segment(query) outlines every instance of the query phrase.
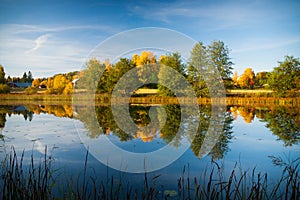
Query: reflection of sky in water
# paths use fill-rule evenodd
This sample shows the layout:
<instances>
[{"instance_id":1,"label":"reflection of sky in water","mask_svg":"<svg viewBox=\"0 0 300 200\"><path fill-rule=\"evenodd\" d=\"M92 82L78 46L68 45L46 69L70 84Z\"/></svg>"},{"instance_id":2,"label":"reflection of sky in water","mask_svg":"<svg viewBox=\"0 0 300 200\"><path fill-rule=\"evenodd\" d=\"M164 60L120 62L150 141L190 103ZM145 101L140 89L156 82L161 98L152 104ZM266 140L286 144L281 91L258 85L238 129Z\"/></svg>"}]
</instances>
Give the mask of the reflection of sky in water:
<instances>
[{"instance_id":1,"label":"reflection of sky in water","mask_svg":"<svg viewBox=\"0 0 300 200\"><path fill-rule=\"evenodd\" d=\"M156 138L152 139L152 141L150 142L145 142L141 139L139 138L135 138L126 142L121 142L119 138L117 136L111 135L108 136L111 142L121 148L127 151L139 153L145 153L154 151L164 147L166 144L166 143L163 139L159 138L157 138L159 134L157 134Z\"/></svg>"},{"instance_id":2,"label":"reflection of sky in water","mask_svg":"<svg viewBox=\"0 0 300 200\"><path fill-rule=\"evenodd\" d=\"M52 115L44 114L34 115L32 121L25 121L23 115L16 115L6 116L6 122L5 126L2 130L5 142L5 147L1 147L0 155L2 160L4 155L3 150L10 151L10 146L14 146L19 155L25 149L28 160L32 150L40 158L44 152L44 149L47 144L49 153L53 156L56 166L65 171L66 175L74 175L80 173L83 168L86 151L84 146L81 142L74 125L74 119L64 118L59 118ZM271 160L268 156L286 156L289 158L295 158L299 155L300 149L300 145L294 145L286 148L281 140L277 140L277 136L273 135L257 117L252 122L248 124L244 122L242 117L239 116L233 123L233 137L229 144L230 151L225 154L224 159L218 161L218 163L224 163L224 169L228 176L236 163L240 163L243 170L252 170L255 166L257 171L268 172L269 177L274 178L281 175L281 169L277 167L273 167ZM167 187L176 187L177 180L181 175L183 167L189 165L189 171L190 177L200 176L208 165L210 167L210 157L206 157L202 159L197 158L189 148L179 159L169 166L149 174L150 177L159 174L163 175L158 179ZM156 138L151 142L145 143L140 139L137 138L127 142L120 142L116 136L109 136L112 142L118 144L119 147L129 151L138 152L142 152L153 151L162 147L166 144L162 139ZM107 167L98 161L90 155L89 162L89 166L94 169L96 174L105 178ZM125 178L137 184L141 183L142 174L126 174ZM109 174L119 176L120 173L115 170L110 169Z\"/></svg>"}]
</instances>

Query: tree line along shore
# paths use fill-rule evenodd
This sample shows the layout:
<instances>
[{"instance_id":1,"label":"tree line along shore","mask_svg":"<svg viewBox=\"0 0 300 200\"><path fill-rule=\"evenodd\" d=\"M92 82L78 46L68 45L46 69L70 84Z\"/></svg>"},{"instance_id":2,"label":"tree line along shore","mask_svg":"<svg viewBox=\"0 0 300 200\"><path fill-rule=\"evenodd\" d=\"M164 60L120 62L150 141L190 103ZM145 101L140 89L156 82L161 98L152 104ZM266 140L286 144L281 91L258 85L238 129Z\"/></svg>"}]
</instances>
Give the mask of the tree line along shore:
<instances>
[{"instance_id":1,"label":"tree line along shore","mask_svg":"<svg viewBox=\"0 0 300 200\"><path fill-rule=\"evenodd\" d=\"M31 71L25 72L22 77L15 77L5 76L4 66L0 65L0 99L8 99L17 98L22 99L24 95L34 95L34 97L24 97L24 99L41 98L39 95L47 96L45 98L59 98L55 95L67 96L71 96L74 93L91 92L99 96L111 95L115 87L123 76L130 71L132 75L126 79L127 84L121 86L125 93L130 91L131 84L141 85L133 94L133 96L146 97L151 96L176 97L175 92L168 88L181 88L182 76L191 87L198 98L210 98L210 88L217 88L221 85L223 87L227 97L276 98L296 98L300 96L300 59L292 56L285 56L283 61L279 61L277 66L270 72L257 72L256 74L252 68L246 68L243 73L239 75L237 71L233 71L233 63L230 57L230 52L227 46L221 41L214 41L209 45L205 46L202 42L198 42L191 51L190 61L184 61L181 57L179 53L175 53L156 56L152 51L144 51L139 54L135 54L130 58L120 58L117 62L113 64L108 61L102 62L94 58L90 59L86 64L84 70L60 74L45 78L33 78ZM168 66L181 76L176 77L171 76L170 72L161 66Z\"/></svg>"}]
</instances>

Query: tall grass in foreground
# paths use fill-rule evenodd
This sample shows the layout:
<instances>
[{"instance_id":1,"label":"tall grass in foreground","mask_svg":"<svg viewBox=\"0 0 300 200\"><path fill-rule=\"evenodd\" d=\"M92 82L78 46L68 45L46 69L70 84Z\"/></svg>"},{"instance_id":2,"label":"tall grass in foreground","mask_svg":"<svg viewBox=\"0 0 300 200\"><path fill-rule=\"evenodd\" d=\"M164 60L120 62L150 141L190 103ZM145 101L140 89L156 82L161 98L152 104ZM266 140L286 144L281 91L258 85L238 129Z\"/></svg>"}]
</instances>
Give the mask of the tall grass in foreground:
<instances>
[{"instance_id":1,"label":"tall grass in foreground","mask_svg":"<svg viewBox=\"0 0 300 200\"><path fill-rule=\"evenodd\" d=\"M19 159L14 149L1 162L0 199L300 199L300 181L299 170L300 158L287 162L279 157L271 157L273 164L282 168L281 178L275 183L271 183L267 173L263 174L256 172L255 168L249 171L244 171L237 165L232 169L230 174L225 174L223 167L214 162L211 163L212 167L201 173L200 177L189 178L189 166L183 168L182 175L177 181L177 188L170 190L165 190L163 185L159 184L159 175L149 178L146 172L143 177L143 185L137 186L123 179L124 174L122 172L119 177L108 176L108 170L105 177L99 177L88 175L88 151L86 155L82 171L79 175L71 177L66 180L61 181L63 174L61 169L53 169L53 158L47 155L47 149L45 149L45 154L36 165L32 154L29 163L24 164L24 150Z\"/></svg>"}]
</instances>

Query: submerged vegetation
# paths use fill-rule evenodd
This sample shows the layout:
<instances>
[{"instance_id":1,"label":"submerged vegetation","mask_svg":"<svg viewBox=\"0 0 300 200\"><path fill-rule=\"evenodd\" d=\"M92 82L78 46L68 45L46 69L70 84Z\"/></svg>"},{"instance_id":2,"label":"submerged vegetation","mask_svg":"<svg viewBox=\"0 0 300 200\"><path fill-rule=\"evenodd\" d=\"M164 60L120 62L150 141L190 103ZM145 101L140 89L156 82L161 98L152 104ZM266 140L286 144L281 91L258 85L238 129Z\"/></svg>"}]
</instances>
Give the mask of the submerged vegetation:
<instances>
[{"instance_id":1,"label":"submerged vegetation","mask_svg":"<svg viewBox=\"0 0 300 200\"><path fill-rule=\"evenodd\" d=\"M7 153L1 164L1 176L0 185L2 193L0 198L5 199L113 199L239 199L300 199L300 177L299 170L300 158L293 160L287 161L279 157L269 156L274 165L281 168L282 172L279 179L275 180L268 176L268 173L257 172L255 168L246 170L243 170L239 164L236 164L229 174L225 174L223 166L216 162L212 161L209 166L203 171L199 173L199 177L189 177L189 165L183 167L182 174L177 180L177 188L165 188L160 182L161 175L156 175L152 176L145 171L142 185L136 185L132 182L125 180L126 173L122 173L119 177L109 176L108 171L105 177L98 177L89 175L89 170L95 171L88 166L88 151L83 162L83 168L80 174L74 174L70 177L64 176L61 168L55 169L55 159L48 155L47 148L45 148L45 154L37 161L32 154L27 162L23 151L20 157L18 157L13 147L11 152Z\"/></svg>"}]
</instances>

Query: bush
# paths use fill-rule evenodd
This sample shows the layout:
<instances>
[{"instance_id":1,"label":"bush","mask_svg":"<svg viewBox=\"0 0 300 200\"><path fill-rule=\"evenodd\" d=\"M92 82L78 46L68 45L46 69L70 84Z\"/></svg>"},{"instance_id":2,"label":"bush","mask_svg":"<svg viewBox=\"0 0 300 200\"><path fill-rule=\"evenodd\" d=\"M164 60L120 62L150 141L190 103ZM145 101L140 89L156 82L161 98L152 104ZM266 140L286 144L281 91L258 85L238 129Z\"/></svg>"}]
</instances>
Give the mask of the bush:
<instances>
[{"instance_id":1,"label":"bush","mask_svg":"<svg viewBox=\"0 0 300 200\"><path fill-rule=\"evenodd\" d=\"M4 84L0 84L0 94L6 94L10 92L10 89L8 85Z\"/></svg>"},{"instance_id":2,"label":"bush","mask_svg":"<svg viewBox=\"0 0 300 200\"><path fill-rule=\"evenodd\" d=\"M58 89L50 88L46 90L45 93L48 94L60 94L63 92Z\"/></svg>"},{"instance_id":3,"label":"bush","mask_svg":"<svg viewBox=\"0 0 300 200\"><path fill-rule=\"evenodd\" d=\"M33 94L37 93L37 89L33 87L29 87L25 89L24 92L26 94Z\"/></svg>"}]
</instances>

